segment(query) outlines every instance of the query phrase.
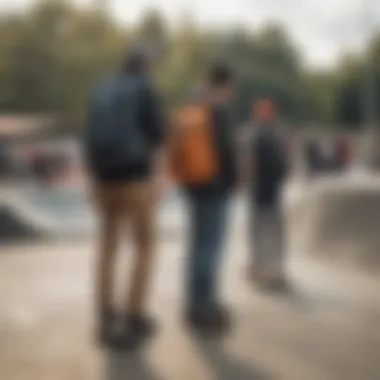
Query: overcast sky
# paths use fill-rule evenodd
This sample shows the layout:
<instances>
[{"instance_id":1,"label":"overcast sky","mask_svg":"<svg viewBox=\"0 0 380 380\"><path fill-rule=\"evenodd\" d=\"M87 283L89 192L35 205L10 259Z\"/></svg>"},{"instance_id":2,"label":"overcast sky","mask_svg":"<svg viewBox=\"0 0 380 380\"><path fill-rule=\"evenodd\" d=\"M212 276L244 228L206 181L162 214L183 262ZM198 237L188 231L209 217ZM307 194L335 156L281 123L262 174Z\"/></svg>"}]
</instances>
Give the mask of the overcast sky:
<instances>
[{"instance_id":1,"label":"overcast sky","mask_svg":"<svg viewBox=\"0 0 380 380\"><path fill-rule=\"evenodd\" d=\"M245 25L250 28L255 29L269 20L279 20L286 25L299 46L304 50L307 61L311 64L317 66L328 66L334 62L339 54L347 50L358 50L363 46L363 42L370 31L375 26L380 27L380 0L219 0L108 0L110 6L116 17L127 22L135 22L146 8L157 7L173 22L178 21L180 15L187 12L192 14L196 22L203 26ZM0 0L0 11L7 9L22 9L31 4L34 0ZM91 0L72 0L81 3L87 3Z\"/></svg>"}]
</instances>

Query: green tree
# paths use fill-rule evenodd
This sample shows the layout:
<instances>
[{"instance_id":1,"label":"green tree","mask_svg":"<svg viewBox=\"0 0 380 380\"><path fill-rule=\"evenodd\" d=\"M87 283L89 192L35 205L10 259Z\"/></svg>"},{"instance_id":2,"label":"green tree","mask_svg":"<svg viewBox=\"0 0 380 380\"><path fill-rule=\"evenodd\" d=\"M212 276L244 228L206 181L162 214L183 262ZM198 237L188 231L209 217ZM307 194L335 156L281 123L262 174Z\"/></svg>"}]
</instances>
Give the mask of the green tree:
<instances>
[{"instance_id":1,"label":"green tree","mask_svg":"<svg viewBox=\"0 0 380 380\"><path fill-rule=\"evenodd\" d=\"M284 118L295 123L307 121L319 121L326 124L359 125L363 119L363 82L368 73L367 61L373 61L371 78L377 91L377 108L380 108L380 35L373 39L367 55L356 57L343 57L340 65L328 71L311 71L306 68L300 54L284 28L275 24L268 25L255 34L241 27L233 30L207 32L196 27L190 15L184 14L179 29L169 29L166 21L157 10L148 10L135 28L120 25L106 12L105 8L94 5L78 8L63 0L39 0L29 12L3 15L0 20L0 112L52 113L60 117L66 128L77 128L82 125L88 97L96 84L110 71L118 70L121 59L127 52L129 46L137 41L149 42L161 55L160 64L157 71L159 82L166 96L168 107L173 109L187 98L189 90L203 80L210 63L217 61L227 62L232 68L237 78L236 114L239 121L245 121L249 117L253 102L264 97L272 98L277 102Z\"/></svg>"}]
</instances>

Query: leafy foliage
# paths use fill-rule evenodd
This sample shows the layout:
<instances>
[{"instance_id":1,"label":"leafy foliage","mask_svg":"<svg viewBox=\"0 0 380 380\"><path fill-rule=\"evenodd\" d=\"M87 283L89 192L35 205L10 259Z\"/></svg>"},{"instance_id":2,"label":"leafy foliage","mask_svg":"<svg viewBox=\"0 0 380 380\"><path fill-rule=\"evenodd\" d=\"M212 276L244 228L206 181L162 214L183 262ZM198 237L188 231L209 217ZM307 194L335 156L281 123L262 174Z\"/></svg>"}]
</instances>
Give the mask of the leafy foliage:
<instances>
[{"instance_id":1,"label":"leafy foliage","mask_svg":"<svg viewBox=\"0 0 380 380\"><path fill-rule=\"evenodd\" d=\"M162 54L157 72L158 80L164 91L169 106L173 108L185 99L189 90L202 80L211 62L221 60L230 64L236 74L238 92L235 105L237 117L241 122L247 119L253 103L257 98L270 97L278 103L284 118L294 123L314 121L351 125L359 124L363 118L362 105L363 81L369 68L363 63L370 58L374 63L371 79L375 84L374 88L380 93L380 37L373 40L368 57L346 57L338 68L329 72L311 72L305 69L302 58L284 29L277 25L269 25L255 34L243 29L208 32L197 29L186 14L180 28L172 32L160 14L153 10L148 11L136 27L128 28L119 24L98 7L77 8L62 0L53 1L41 0L27 14L5 15L0 18L0 112L49 113L60 115L67 128L77 128L81 126L88 97L96 83L108 72L116 69L131 43L137 39L149 40Z\"/></svg>"}]
</instances>

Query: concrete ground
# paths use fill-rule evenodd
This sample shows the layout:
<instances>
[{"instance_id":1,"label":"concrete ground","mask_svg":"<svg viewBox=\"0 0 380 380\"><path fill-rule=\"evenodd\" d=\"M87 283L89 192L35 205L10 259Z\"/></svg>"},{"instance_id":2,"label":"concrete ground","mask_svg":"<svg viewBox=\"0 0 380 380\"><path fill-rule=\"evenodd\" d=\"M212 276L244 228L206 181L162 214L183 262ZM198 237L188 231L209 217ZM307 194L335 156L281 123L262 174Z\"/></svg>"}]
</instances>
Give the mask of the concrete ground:
<instances>
[{"instance_id":1,"label":"concrete ground","mask_svg":"<svg viewBox=\"0 0 380 380\"><path fill-rule=\"evenodd\" d=\"M185 261L183 249L186 236L179 233L161 237L159 244L150 305L162 326L157 337L142 353L117 355L102 352L93 344L92 295L92 277L94 242L66 242L24 245L1 248L0 265L0 379L8 380L245 380L380 380L380 282L375 277L298 255L292 256L289 268L293 281L294 290L286 296L278 297L263 295L253 289L246 280L246 253L244 231L235 223L226 257L223 293L234 314L235 326L230 336L219 342L202 342L194 338L181 325L182 300L182 274ZM126 246L120 267L120 278L126 278L130 260L129 250Z\"/></svg>"}]
</instances>

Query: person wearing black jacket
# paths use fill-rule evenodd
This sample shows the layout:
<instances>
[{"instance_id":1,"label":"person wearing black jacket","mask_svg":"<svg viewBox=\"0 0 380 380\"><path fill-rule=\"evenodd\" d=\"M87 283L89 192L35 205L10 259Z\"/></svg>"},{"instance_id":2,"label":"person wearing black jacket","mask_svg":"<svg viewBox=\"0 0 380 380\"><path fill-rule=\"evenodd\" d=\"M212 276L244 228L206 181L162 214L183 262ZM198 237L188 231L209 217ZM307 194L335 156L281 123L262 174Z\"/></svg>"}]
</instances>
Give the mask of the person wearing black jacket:
<instances>
[{"instance_id":1,"label":"person wearing black jacket","mask_svg":"<svg viewBox=\"0 0 380 380\"><path fill-rule=\"evenodd\" d=\"M145 149L138 159L113 161L111 166L106 156L95 150L91 150L92 144L86 144L86 157L93 183L95 204L100 222L98 256L96 268L96 281L97 335L100 343L113 349L135 349L154 332L154 322L147 314L146 308L147 288L150 276L154 247L154 219L157 188L162 180L161 159L165 138L165 122L160 97L149 74L151 70L152 58L148 51L137 47L126 58L121 71L112 79L112 88L108 81L97 90L94 97L105 102L114 93L128 86L128 95L131 102L128 111L134 125L128 125L120 122L120 129L124 126L122 143L126 146L138 134L128 134L133 128L138 132ZM120 247L122 234L127 223L130 225L135 249L135 263L131 278L125 310L117 311L113 302L117 252ZM89 127L95 125L97 120L104 119L104 110L96 103L90 107L88 128L85 141L91 142L96 130ZM110 109L106 115L124 115L120 109ZM123 329L115 329L119 324L120 314L124 320ZM100 110L102 117L98 117Z\"/></svg>"},{"instance_id":2,"label":"person wearing black jacket","mask_svg":"<svg viewBox=\"0 0 380 380\"><path fill-rule=\"evenodd\" d=\"M226 330L229 320L227 310L220 304L218 292L219 288L218 279L221 259L228 218L228 206L231 193L236 181L236 170L234 139L229 109L229 101L233 94L233 78L229 68L223 65L216 65L210 70L206 87L203 94L204 100L211 104L214 129L221 166L220 172L216 179L209 183L199 186L186 187L186 192L190 210L190 235L189 262L187 268L187 302L186 319L191 327L204 332L222 332Z\"/></svg>"}]
</instances>

